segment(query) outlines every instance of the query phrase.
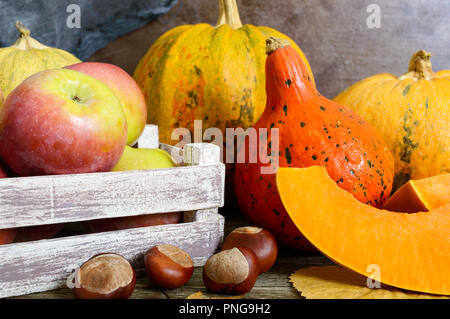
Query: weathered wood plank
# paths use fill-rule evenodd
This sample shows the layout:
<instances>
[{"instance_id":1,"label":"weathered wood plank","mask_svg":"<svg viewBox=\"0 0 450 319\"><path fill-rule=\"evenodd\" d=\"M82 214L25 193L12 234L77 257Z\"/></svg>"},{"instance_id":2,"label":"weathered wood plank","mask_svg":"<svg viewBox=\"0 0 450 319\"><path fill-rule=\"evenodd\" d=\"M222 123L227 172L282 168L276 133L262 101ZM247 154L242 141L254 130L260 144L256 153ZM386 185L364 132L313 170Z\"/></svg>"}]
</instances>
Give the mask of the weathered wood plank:
<instances>
[{"instance_id":1,"label":"weathered wood plank","mask_svg":"<svg viewBox=\"0 0 450 319\"><path fill-rule=\"evenodd\" d=\"M184 158L183 150L177 147L172 146L167 144L161 143L159 144L159 148L166 151L170 154L171 154L175 161L178 165L184 165Z\"/></svg>"},{"instance_id":2,"label":"weathered wood plank","mask_svg":"<svg viewBox=\"0 0 450 319\"><path fill-rule=\"evenodd\" d=\"M144 275L140 275L136 280L136 285L135 289L133 293L130 297L130 299L169 299L165 291L154 289L148 287L148 278ZM59 289L25 295L12 297L9 299L74 299L75 297L71 289L66 287Z\"/></svg>"},{"instance_id":3,"label":"weathered wood plank","mask_svg":"<svg viewBox=\"0 0 450 319\"><path fill-rule=\"evenodd\" d=\"M219 163L215 165L182 167L153 170L51 176L0 179L0 229L36 225L70 222L95 219L187 210L194 210L218 207L223 206L224 180L224 165Z\"/></svg>"},{"instance_id":4,"label":"weathered wood plank","mask_svg":"<svg viewBox=\"0 0 450 319\"><path fill-rule=\"evenodd\" d=\"M184 147L184 162L194 166L198 165L201 166L215 164L220 162L221 158L220 153L220 149L217 145L206 143L194 143L190 144L186 144Z\"/></svg>"},{"instance_id":5,"label":"weathered wood plank","mask_svg":"<svg viewBox=\"0 0 450 319\"><path fill-rule=\"evenodd\" d=\"M208 257L215 252L222 242L223 236L224 218L217 213L217 208L199 212L193 222L187 223L139 228L46 240L24 243L19 243L0 246L0 297L14 296L60 288L67 284L67 279L81 264L94 255L103 252L112 252L120 254L129 260L138 269L143 267L143 255L147 249L155 245L164 243L176 245L189 253L193 259L196 266L203 265Z\"/></svg>"}]
</instances>

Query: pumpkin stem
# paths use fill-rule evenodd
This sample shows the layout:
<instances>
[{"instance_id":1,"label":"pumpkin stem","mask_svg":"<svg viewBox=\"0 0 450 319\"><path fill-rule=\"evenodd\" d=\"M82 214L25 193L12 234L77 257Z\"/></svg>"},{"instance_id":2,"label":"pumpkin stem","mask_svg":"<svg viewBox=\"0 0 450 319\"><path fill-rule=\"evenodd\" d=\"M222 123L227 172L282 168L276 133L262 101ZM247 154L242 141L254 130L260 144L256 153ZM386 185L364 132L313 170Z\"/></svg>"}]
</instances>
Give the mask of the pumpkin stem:
<instances>
[{"instance_id":1,"label":"pumpkin stem","mask_svg":"<svg viewBox=\"0 0 450 319\"><path fill-rule=\"evenodd\" d=\"M420 50L413 55L410 61L409 66L409 70L408 74L409 74L416 78L421 79L431 79L433 76L432 65L430 59L431 53L427 52L423 50Z\"/></svg>"},{"instance_id":2,"label":"pumpkin stem","mask_svg":"<svg viewBox=\"0 0 450 319\"><path fill-rule=\"evenodd\" d=\"M291 45L291 43L289 40L276 38L275 37L271 37L266 40L266 52L268 55L277 50L278 49L286 47Z\"/></svg>"},{"instance_id":3,"label":"pumpkin stem","mask_svg":"<svg viewBox=\"0 0 450 319\"><path fill-rule=\"evenodd\" d=\"M48 47L42 44L30 36L30 31L21 21L17 21L16 23L16 27L17 29L20 33L20 38L16 41L15 45L16 49L22 50L39 49L44 49L48 48Z\"/></svg>"},{"instance_id":4,"label":"pumpkin stem","mask_svg":"<svg viewBox=\"0 0 450 319\"><path fill-rule=\"evenodd\" d=\"M15 25L18 31L20 32L22 38L23 35L25 37L30 35L30 30L20 21L16 21L16 23Z\"/></svg>"},{"instance_id":5,"label":"pumpkin stem","mask_svg":"<svg viewBox=\"0 0 450 319\"><path fill-rule=\"evenodd\" d=\"M216 27L224 25L228 25L234 29L240 29L243 25L241 21L237 5L236 0L219 0L219 18Z\"/></svg>"}]
</instances>

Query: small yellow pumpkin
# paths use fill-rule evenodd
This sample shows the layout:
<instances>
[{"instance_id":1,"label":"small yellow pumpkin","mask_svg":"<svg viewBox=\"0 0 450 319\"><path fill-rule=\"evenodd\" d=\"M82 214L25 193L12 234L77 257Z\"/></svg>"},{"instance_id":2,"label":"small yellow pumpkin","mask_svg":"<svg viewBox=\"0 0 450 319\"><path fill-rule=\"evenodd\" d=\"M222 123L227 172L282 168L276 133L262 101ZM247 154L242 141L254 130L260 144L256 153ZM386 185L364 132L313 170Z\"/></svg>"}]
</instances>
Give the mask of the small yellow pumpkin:
<instances>
[{"instance_id":1,"label":"small yellow pumpkin","mask_svg":"<svg viewBox=\"0 0 450 319\"><path fill-rule=\"evenodd\" d=\"M148 106L148 122L159 125L161 142L174 144L171 138L172 129L179 127L188 128L193 132L194 120L202 120L203 128L216 127L224 132L227 127L239 127L248 128L256 122L264 110L266 100L265 87L265 40L270 37L288 39L304 60L313 82L311 69L303 53L297 45L285 35L271 28L242 25L237 7L236 0L219 0L220 14L216 27L205 23L179 26L162 35L153 45L139 63L134 73L134 78L143 91Z\"/></svg>"},{"instance_id":2,"label":"small yellow pumpkin","mask_svg":"<svg viewBox=\"0 0 450 319\"><path fill-rule=\"evenodd\" d=\"M25 27L21 22L17 22L16 27L20 33L20 37L15 44L9 47L0 48L0 89L3 93L4 98L17 86L24 80L35 73L48 69L59 68L69 65L81 62L80 60L68 52L63 50L46 46L42 44L30 36L30 30ZM1 97L0 102L1 105Z\"/></svg>"},{"instance_id":3,"label":"small yellow pumpkin","mask_svg":"<svg viewBox=\"0 0 450 319\"><path fill-rule=\"evenodd\" d=\"M430 58L431 54L422 50L414 54L409 63L409 71L400 77L385 73L372 76L358 82L339 94L335 99L337 103L348 106L359 114L375 127L385 140L394 156L395 162L395 170L394 189L396 189L411 179L419 179L450 172L450 70L444 70L437 72L433 72Z\"/></svg>"}]
</instances>

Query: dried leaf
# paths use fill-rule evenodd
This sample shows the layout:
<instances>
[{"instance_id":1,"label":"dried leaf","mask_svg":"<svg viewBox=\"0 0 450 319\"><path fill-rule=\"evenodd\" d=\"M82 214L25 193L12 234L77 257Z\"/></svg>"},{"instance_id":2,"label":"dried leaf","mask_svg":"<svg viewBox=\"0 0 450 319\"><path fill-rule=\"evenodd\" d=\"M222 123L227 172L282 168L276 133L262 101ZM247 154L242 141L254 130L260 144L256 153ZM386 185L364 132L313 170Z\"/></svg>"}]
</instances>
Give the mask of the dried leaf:
<instances>
[{"instance_id":1,"label":"dried leaf","mask_svg":"<svg viewBox=\"0 0 450 319\"><path fill-rule=\"evenodd\" d=\"M308 299L435 299L448 299L447 297L416 293L382 285L382 287L371 289L366 286L367 278L356 273L338 266L321 266L315 267L302 268L293 273L289 278L295 289L300 292L302 296Z\"/></svg>"},{"instance_id":2,"label":"dried leaf","mask_svg":"<svg viewBox=\"0 0 450 319\"><path fill-rule=\"evenodd\" d=\"M200 291L195 293L194 293L185 298L188 299L238 299L242 298L242 295L237 296L223 297L210 297L205 295Z\"/></svg>"}]
</instances>

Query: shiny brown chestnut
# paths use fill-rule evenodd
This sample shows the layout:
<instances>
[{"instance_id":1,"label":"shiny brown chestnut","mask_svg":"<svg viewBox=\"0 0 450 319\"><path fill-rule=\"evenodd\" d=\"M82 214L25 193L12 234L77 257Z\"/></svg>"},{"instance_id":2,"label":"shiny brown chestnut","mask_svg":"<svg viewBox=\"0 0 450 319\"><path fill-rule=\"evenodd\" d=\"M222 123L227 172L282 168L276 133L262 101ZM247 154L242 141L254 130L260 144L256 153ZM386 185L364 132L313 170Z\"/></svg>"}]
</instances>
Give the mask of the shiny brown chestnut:
<instances>
[{"instance_id":1,"label":"shiny brown chestnut","mask_svg":"<svg viewBox=\"0 0 450 319\"><path fill-rule=\"evenodd\" d=\"M244 294L250 291L253 287L257 279L259 272L259 265L257 256L251 249L244 247L236 247L231 249L222 251L210 257L207 261L203 269L203 281L207 290L211 292L217 293L237 295Z\"/></svg>"},{"instance_id":2,"label":"shiny brown chestnut","mask_svg":"<svg viewBox=\"0 0 450 319\"><path fill-rule=\"evenodd\" d=\"M80 299L125 299L129 298L135 289L136 281L136 277L134 269L130 263L123 257L117 254L109 253L105 253L94 256L83 264L75 273L75 284L73 290L76 297Z\"/></svg>"},{"instance_id":3,"label":"shiny brown chestnut","mask_svg":"<svg viewBox=\"0 0 450 319\"><path fill-rule=\"evenodd\" d=\"M173 289L181 286L188 282L192 275L193 274L194 266L192 259L185 251L175 246L166 244L158 245L151 248L145 253L144 258L145 266L148 278L152 287L163 289Z\"/></svg>"},{"instance_id":4,"label":"shiny brown chestnut","mask_svg":"<svg viewBox=\"0 0 450 319\"><path fill-rule=\"evenodd\" d=\"M240 227L233 230L226 238L223 243L222 250L227 250L236 247L245 247L251 249L256 255L258 258L260 275L272 267L276 260L278 252L278 246L275 237L268 231L258 227L247 226L245 227Z\"/></svg>"}]
</instances>

